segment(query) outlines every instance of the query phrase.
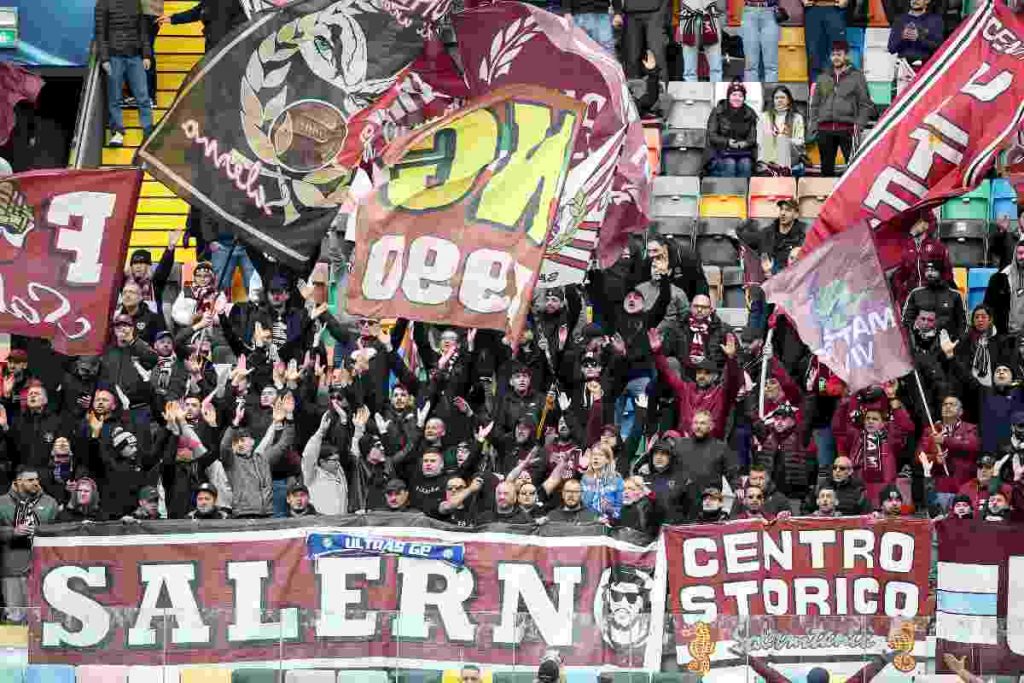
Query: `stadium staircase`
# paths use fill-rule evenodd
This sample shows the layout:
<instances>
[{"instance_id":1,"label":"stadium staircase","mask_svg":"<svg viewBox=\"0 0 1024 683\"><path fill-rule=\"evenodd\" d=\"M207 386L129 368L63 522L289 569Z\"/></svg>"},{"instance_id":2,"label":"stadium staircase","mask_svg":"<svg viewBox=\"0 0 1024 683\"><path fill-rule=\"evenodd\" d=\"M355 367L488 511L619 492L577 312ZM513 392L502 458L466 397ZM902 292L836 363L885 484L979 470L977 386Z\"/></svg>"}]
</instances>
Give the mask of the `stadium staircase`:
<instances>
[{"instance_id":1,"label":"stadium staircase","mask_svg":"<svg viewBox=\"0 0 1024 683\"><path fill-rule=\"evenodd\" d=\"M200 22L187 24L162 26L155 44L157 75L157 91L154 97L154 124L160 121L171 105L179 88L192 68L202 58L205 43ZM149 249L155 264L164 252L170 232L184 229L189 209L188 204L174 195L172 191L147 173L144 179L130 240L130 250L141 248ZM129 166L142 140L143 133L137 109L125 109L124 116L126 133L123 148L107 147L105 136L99 163L105 167ZM165 5L165 12L172 14L190 9L196 2L169 0ZM175 255L178 262L190 262L195 260L194 248L178 248Z\"/></svg>"}]
</instances>

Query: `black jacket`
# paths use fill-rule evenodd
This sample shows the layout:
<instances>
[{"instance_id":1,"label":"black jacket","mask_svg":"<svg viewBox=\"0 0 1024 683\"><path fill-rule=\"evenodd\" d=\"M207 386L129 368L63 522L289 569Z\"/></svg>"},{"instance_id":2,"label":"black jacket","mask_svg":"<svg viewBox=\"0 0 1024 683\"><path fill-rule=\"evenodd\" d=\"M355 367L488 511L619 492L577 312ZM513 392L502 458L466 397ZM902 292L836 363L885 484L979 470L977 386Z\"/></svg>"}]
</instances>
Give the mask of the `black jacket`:
<instances>
[{"instance_id":1,"label":"black jacket","mask_svg":"<svg viewBox=\"0 0 1024 683\"><path fill-rule=\"evenodd\" d=\"M108 61L111 56L141 56L145 58L152 58L148 35L147 21L141 11L140 1L136 0L97 0L94 13L95 35L100 63Z\"/></svg>"},{"instance_id":2,"label":"black jacket","mask_svg":"<svg viewBox=\"0 0 1024 683\"><path fill-rule=\"evenodd\" d=\"M246 17L239 0L200 0L192 9L172 15L171 20L172 25L202 21L204 26L204 34L206 41L206 48L208 52L213 48L235 27L245 22Z\"/></svg>"},{"instance_id":3,"label":"black jacket","mask_svg":"<svg viewBox=\"0 0 1024 683\"><path fill-rule=\"evenodd\" d=\"M731 150L737 153L744 153L756 158L758 116L750 106L743 104L742 115L736 123L728 116L730 104L726 99L717 104L709 118L707 125L708 142L706 151L709 155L719 151ZM742 149L734 149L729 147L728 142L731 138L745 144Z\"/></svg>"}]
</instances>

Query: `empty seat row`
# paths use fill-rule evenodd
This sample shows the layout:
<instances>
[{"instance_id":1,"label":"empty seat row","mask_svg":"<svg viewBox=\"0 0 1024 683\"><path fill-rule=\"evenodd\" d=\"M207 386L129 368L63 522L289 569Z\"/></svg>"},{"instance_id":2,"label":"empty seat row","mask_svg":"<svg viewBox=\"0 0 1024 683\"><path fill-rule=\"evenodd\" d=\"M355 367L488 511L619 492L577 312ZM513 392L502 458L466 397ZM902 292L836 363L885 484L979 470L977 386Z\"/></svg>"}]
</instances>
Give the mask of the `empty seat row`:
<instances>
[{"instance_id":1,"label":"empty seat row","mask_svg":"<svg viewBox=\"0 0 1024 683\"><path fill-rule=\"evenodd\" d=\"M751 179L739 178L726 178L666 175L655 178L652 199L652 216L656 218L684 217L691 218L775 218L778 214L777 201L787 198L797 198L801 217L814 219L835 185L836 179L825 178L756 177Z\"/></svg>"}]
</instances>

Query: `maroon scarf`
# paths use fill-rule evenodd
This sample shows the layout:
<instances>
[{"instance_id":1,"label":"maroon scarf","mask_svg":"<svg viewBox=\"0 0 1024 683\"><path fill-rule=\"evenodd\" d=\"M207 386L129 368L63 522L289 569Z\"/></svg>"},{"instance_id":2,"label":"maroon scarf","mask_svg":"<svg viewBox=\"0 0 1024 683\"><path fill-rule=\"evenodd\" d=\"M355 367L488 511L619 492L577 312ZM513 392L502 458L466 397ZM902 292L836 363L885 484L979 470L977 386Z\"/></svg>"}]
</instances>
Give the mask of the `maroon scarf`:
<instances>
[{"instance_id":1,"label":"maroon scarf","mask_svg":"<svg viewBox=\"0 0 1024 683\"><path fill-rule=\"evenodd\" d=\"M701 320L691 313L688 319L688 325L692 335L689 347L689 363L692 365L704 360L706 354L705 350L708 342L709 322L707 319Z\"/></svg>"}]
</instances>

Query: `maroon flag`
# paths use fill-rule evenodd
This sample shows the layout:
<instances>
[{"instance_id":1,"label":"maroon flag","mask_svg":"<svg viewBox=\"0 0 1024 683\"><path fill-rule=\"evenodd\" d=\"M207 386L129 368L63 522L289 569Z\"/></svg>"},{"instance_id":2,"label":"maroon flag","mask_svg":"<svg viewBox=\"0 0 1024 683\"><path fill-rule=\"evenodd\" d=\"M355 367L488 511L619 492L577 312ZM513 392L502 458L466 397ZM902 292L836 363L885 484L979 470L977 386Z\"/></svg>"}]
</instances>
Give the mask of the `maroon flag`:
<instances>
[{"instance_id":1,"label":"maroon flag","mask_svg":"<svg viewBox=\"0 0 1024 683\"><path fill-rule=\"evenodd\" d=\"M881 261L887 270L897 265L908 224L918 212L978 186L1003 147L1009 145L1024 119L1024 78L1020 78L1024 20L1000 2L987 1L968 17L902 95L895 101L865 139L854 161L835 187L804 243L807 251L862 220L874 227Z\"/></svg>"},{"instance_id":2,"label":"maroon flag","mask_svg":"<svg viewBox=\"0 0 1024 683\"><path fill-rule=\"evenodd\" d=\"M852 391L905 375L912 370L912 361L908 353L889 290L886 284L870 229L864 222L839 234L814 251L766 282L763 287L768 300L784 309L794 321L800 338Z\"/></svg>"},{"instance_id":3,"label":"maroon flag","mask_svg":"<svg viewBox=\"0 0 1024 683\"><path fill-rule=\"evenodd\" d=\"M36 171L0 178L0 331L51 340L54 350L69 355L96 354L102 352L108 336L108 326L122 270L143 173L136 169L60 170Z\"/></svg>"}]
</instances>

